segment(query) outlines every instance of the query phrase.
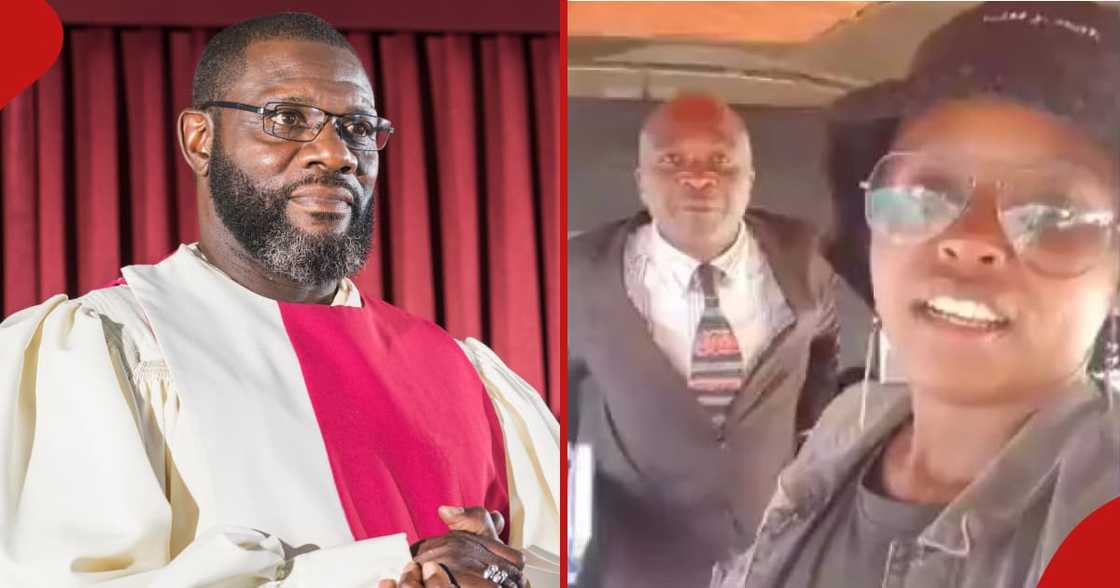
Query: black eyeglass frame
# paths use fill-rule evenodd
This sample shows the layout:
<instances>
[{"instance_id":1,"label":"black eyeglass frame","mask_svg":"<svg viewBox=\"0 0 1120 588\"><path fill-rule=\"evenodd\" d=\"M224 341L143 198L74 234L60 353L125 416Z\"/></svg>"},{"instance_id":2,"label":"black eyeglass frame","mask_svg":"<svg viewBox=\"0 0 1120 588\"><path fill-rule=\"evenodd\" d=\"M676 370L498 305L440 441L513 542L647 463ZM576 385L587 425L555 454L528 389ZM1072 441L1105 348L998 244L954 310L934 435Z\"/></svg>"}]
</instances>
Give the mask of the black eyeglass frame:
<instances>
[{"instance_id":1,"label":"black eyeglass frame","mask_svg":"<svg viewBox=\"0 0 1120 588\"><path fill-rule=\"evenodd\" d=\"M329 121L333 120L336 132L343 138L349 148L357 151L370 152L383 150L394 131L391 121L374 113L359 112L342 114L332 113L312 105L277 101L258 106L243 103L226 101L209 101L195 107L200 110L212 107L232 109L255 113L261 117L262 131L269 135L284 140L304 143L313 141L317 138ZM266 115L282 106L288 106L302 108L309 108L323 113L326 117L323 122L309 139L297 139L278 135L268 129ZM342 119L358 115L374 118L376 130L385 132L385 138L383 142L374 141L374 149L353 146L346 138L347 134L340 126Z\"/></svg>"}]
</instances>

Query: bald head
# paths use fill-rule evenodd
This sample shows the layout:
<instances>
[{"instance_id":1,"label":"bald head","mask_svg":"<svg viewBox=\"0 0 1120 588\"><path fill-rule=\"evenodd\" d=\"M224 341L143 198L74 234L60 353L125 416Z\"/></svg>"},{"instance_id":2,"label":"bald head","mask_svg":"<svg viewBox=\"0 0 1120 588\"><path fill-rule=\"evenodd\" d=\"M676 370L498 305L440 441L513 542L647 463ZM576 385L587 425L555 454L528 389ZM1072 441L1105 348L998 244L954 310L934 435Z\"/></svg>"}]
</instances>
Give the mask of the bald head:
<instances>
[{"instance_id":1,"label":"bald head","mask_svg":"<svg viewBox=\"0 0 1120 588\"><path fill-rule=\"evenodd\" d=\"M646 150L659 142L663 142L681 134L708 136L714 141L728 143L736 143L741 139L749 154L749 137L745 123L740 115L730 108L726 102L713 96L702 94L683 94L657 107L646 117L641 131L639 150Z\"/></svg>"},{"instance_id":2,"label":"bald head","mask_svg":"<svg viewBox=\"0 0 1120 588\"><path fill-rule=\"evenodd\" d=\"M636 174L641 197L663 237L696 259L707 261L731 244L737 236L741 220L749 203L754 174L749 140L745 123L726 103L712 96L687 94L657 107L646 119L639 140L639 164Z\"/></svg>"}]
</instances>

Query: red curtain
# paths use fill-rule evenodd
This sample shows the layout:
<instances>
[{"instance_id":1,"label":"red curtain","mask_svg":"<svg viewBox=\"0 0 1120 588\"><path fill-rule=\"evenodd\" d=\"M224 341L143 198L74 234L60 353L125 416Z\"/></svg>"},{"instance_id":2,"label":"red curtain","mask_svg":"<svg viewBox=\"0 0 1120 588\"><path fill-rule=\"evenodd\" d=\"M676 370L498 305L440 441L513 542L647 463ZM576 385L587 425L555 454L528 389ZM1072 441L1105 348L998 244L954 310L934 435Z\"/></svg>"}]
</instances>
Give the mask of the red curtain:
<instances>
[{"instance_id":1,"label":"red curtain","mask_svg":"<svg viewBox=\"0 0 1120 588\"><path fill-rule=\"evenodd\" d=\"M356 280L362 290L439 323L456 337L478 337L492 346L514 370L543 393L558 415L562 349L560 279L563 236L559 165L561 68L559 38L553 35L386 34L356 31L346 33L371 75L380 108L398 129L382 158L374 254ZM46 76L0 111L0 207L3 217L0 227L0 308L5 316L62 291L74 296L108 284L125 264L158 262L179 244L197 240L195 178L180 157L174 123L177 113L189 104L192 73L205 43L215 31L156 28L67 27L63 55Z\"/></svg>"}]
</instances>

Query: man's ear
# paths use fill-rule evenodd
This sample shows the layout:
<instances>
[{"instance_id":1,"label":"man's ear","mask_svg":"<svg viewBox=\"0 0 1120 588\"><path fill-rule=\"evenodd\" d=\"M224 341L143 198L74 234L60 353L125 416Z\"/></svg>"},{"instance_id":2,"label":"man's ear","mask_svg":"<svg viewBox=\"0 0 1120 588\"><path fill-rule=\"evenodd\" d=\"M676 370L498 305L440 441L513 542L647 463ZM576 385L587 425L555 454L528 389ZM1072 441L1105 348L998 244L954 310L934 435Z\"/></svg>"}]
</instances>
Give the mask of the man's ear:
<instances>
[{"instance_id":1,"label":"man's ear","mask_svg":"<svg viewBox=\"0 0 1120 588\"><path fill-rule=\"evenodd\" d=\"M180 149L187 163L198 177L208 176L214 129L213 120L204 112L187 108L179 114L177 127Z\"/></svg>"}]
</instances>

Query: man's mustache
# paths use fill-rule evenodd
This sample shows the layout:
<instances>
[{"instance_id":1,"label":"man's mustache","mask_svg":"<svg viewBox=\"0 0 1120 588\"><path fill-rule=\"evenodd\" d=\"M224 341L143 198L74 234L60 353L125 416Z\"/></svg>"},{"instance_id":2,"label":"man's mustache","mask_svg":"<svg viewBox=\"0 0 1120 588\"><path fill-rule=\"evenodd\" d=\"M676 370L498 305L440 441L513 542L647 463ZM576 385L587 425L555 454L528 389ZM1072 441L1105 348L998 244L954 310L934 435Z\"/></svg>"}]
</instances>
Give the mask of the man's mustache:
<instances>
[{"instance_id":1,"label":"man's mustache","mask_svg":"<svg viewBox=\"0 0 1120 588\"><path fill-rule=\"evenodd\" d=\"M342 188L350 192L355 209L360 206L362 193L361 188L340 177L332 175L311 175L303 178L297 181L287 185L283 191L285 198L289 197L295 191L301 187L309 185L320 185L329 187Z\"/></svg>"}]
</instances>

